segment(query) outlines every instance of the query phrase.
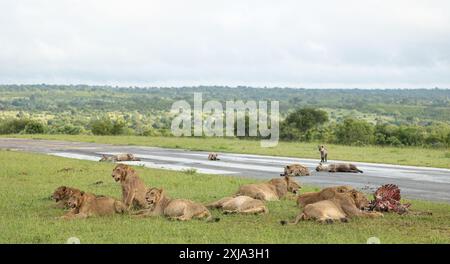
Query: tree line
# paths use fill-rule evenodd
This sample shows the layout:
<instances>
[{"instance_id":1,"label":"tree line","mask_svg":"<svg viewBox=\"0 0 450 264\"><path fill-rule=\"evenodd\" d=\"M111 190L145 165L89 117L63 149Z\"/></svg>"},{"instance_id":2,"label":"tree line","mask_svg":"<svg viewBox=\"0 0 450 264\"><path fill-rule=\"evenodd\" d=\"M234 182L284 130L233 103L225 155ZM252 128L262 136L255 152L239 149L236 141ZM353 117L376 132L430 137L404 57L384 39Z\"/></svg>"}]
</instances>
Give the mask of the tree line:
<instances>
[{"instance_id":1,"label":"tree line","mask_svg":"<svg viewBox=\"0 0 450 264\"><path fill-rule=\"evenodd\" d=\"M426 125L412 125L402 124L398 125L380 122L374 123L368 122L362 119L347 117L339 121L330 121L327 112L319 109L311 108L299 108L287 114L280 124L280 140L287 141L318 142L351 145L409 146L450 147L450 125L443 122L432 122ZM158 124L143 126L138 120L131 118L126 119L103 116L84 122L78 121L76 125L69 122L58 122L54 120L49 120L45 123L34 119L20 117L0 119L0 134L15 134L19 133L26 134L67 134L71 135L82 134L105 135L128 135L151 136L171 136L170 127L170 119L159 120ZM251 138L247 135L242 138Z\"/></svg>"}]
</instances>

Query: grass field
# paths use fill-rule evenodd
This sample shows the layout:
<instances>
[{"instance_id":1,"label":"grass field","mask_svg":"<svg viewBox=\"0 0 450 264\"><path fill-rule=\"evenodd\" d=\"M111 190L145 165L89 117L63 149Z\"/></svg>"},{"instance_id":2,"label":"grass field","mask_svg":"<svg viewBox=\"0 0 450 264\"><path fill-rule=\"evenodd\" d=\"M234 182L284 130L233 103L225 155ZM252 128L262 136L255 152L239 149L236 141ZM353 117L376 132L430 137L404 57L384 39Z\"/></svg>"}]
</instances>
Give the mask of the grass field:
<instances>
[{"instance_id":1,"label":"grass field","mask_svg":"<svg viewBox=\"0 0 450 264\"><path fill-rule=\"evenodd\" d=\"M271 148L264 148L260 147L260 141L254 140L242 140L234 138L213 138L209 137L205 138L187 137L154 137L132 136L102 136L80 135L3 135L3 137L13 137L78 141L98 143L151 146L222 152L227 152L295 157L306 158L320 158L317 148L318 143L309 143L279 142L278 146ZM450 168L450 149L440 149L409 147L400 148L394 147L365 146L363 147L327 144L330 160L342 160L381 163L405 165L409 165L433 167Z\"/></svg>"},{"instance_id":2,"label":"grass field","mask_svg":"<svg viewBox=\"0 0 450 264\"><path fill-rule=\"evenodd\" d=\"M295 226L280 226L279 221L283 219L292 219L298 212L294 201L289 199L268 203L270 213L262 216L221 215L220 211L213 211L214 215L222 219L217 223L206 223L201 221L179 222L170 221L160 217L141 219L134 219L127 215L80 220L66 221L54 219L64 213L61 209L52 208L54 202L49 198L54 189L61 185L73 186L86 191L120 198L120 187L110 176L114 164L108 164L11 151L0 151L0 158L2 165L0 172L0 243L65 243L69 237L78 237L82 243L365 243L369 237L376 236L384 243L450 243L450 204L443 204L420 201L411 201L413 210L432 211L432 216L420 216L387 214L383 219L356 219L347 224L341 223L329 225L312 222L303 222ZM139 166L138 171L148 186L164 187L170 196L176 198L186 198L201 202L208 202L233 193L240 184L252 182L256 180L224 176L217 176L141 168ZM305 187L304 191L316 190L314 187ZM101 180L103 184L93 184Z\"/></svg>"}]
</instances>

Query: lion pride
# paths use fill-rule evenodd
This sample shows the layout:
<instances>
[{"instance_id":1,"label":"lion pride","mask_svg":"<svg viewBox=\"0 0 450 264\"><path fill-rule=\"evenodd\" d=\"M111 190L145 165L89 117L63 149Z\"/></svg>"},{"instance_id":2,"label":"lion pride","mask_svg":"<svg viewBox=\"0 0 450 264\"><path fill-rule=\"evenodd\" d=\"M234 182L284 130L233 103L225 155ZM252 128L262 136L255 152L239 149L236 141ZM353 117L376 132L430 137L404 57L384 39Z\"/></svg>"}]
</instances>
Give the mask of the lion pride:
<instances>
[{"instance_id":1,"label":"lion pride","mask_svg":"<svg viewBox=\"0 0 450 264\"><path fill-rule=\"evenodd\" d=\"M68 205L72 210L68 212L68 213L61 217L61 219L72 219L85 218L93 216L101 216L112 215L118 213L120 214L126 212L127 210L126 206L120 201L113 198L107 197L97 197L96 195L88 193L82 191L77 193L72 194L68 201Z\"/></svg>"},{"instance_id":2,"label":"lion pride","mask_svg":"<svg viewBox=\"0 0 450 264\"><path fill-rule=\"evenodd\" d=\"M226 197L219 200L209 204L205 206L208 208L212 208L221 209L225 214L232 213L249 214L253 214L268 213L268 209L263 201L247 196L238 196L234 197Z\"/></svg>"},{"instance_id":3,"label":"lion pride","mask_svg":"<svg viewBox=\"0 0 450 264\"><path fill-rule=\"evenodd\" d=\"M146 200L148 204L148 208L137 212L135 215L138 217L157 216L164 216L172 220L176 220L185 221L193 219L206 219L206 221L219 221L219 218L213 218L211 214L207 208L203 205L189 200L181 199L172 199L166 196L163 189L153 188L149 188L146 194Z\"/></svg>"},{"instance_id":4,"label":"lion pride","mask_svg":"<svg viewBox=\"0 0 450 264\"><path fill-rule=\"evenodd\" d=\"M145 196L147 189L143 181L139 177L137 172L132 168L126 165L122 164L118 164L112 171L112 176L116 182L120 182L122 189L122 200L129 209L133 206L139 208L146 208L147 204Z\"/></svg>"},{"instance_id":5,"label":"lion pride","mask_svg":"<svg viewBox=\"0 0 450 264\"><path fill-rule=\"evenodd\" d=\"M248 196L257 199L265 201L276 201L285 196L289 192L296 194L301 187L301 186L289 177L285 176L284 178L272 179L269 182L252 184L241 185L235 195L236 196Z\"/></svg>"}]
</instances>

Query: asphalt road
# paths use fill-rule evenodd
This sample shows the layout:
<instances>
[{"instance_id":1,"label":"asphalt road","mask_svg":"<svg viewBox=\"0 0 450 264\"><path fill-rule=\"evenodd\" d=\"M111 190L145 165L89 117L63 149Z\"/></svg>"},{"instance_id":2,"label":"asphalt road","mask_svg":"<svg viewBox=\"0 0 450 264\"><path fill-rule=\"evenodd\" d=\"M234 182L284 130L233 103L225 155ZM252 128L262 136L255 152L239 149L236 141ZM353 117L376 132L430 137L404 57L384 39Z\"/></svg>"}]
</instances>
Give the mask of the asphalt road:
<instances>
[{"instance_id":1,"label":"asphalt road","mask_svg":"<svg viewBox=\"0 0 450 264\"><path fill-rule=\"evenodd\" d=\"M285 157L224 153L219 153L220 161L207 161L208 152L192 151L185 150L135 146L124 146L76 142L41 140L0 138L0 149L12 149L30 152L42 153L70 158L98 161L102 154L133 153L142 160L124 163L149 167L176 170L183 170L194 168L199 173L239 176L266 179L278 177L286 164L299 163L310 168L313 175L295 178L302 183L321 186L344 185L351 185L357 188L371 192L383 184L391 183L396 184L401 188L403 197L446 202L450 202L450 169L445 169L381 164L354 162L364 173L339 173L317 172L314 169L319 160ZM328 160L329 163L339 161Z\"/></svg>"}]
</instances>

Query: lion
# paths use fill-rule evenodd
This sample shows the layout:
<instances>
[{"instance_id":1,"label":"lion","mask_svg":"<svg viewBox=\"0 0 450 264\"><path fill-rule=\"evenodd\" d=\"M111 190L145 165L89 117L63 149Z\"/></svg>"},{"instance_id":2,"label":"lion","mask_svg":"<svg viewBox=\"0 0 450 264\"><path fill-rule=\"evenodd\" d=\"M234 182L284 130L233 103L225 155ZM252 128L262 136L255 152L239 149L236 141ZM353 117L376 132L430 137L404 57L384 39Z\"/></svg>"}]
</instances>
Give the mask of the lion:
<instances>
[{"instance_id":1,"label":"lion","mask_svg":"<svg viewBox=\"0 0 450 264\"><path fill-rule=\"evenodd\" d=\"M68 205L72 210L60 218L63 219L76 219L85 218L93 216L102 216L125 213L127 210L126 206L120 201L110 197L97 197L96 195L88 193L82 191L72 194L68 201Z\"/></svg>"},{"instance_id":2,"label":"lion","mask_svg":"<svg viewBox=\"0 0 450 264\"><path fill-rule=\"evenodd\" d=\"M142 210L138 211L135 215L137 217L160 216L164 216L172 220L188 221L194 218L197 219L206 219L207 222L214 221L218 222L221 218L213 218L211 214L207 208L203 205L189 200L181 199L172 199L166 196L164 189L153 188L149 188L146 193L146 200L148 204L147 209Z\"/></svg>"},{"instance_id":3,"label":"lion","mask_svg":"<svg viewBox=\"0 0 450 264\"><path fill-rule=\"evenodd\" d=\"M216 153L209 153L208 158L208 160L212 160L214 161L221 160L218 158L218 154Z\"/></svg>"},{"instance_id":4,"label":"lion","mask_svg":"<svg viewBox=\"0 0 450 264\"><path fill-rule=\"evenodd\" d=\"M110 162L127 161L140 161L140 159L136 157L132 154L120 154L111 156L102 155L102 158L98 161L102 162L106 162L104 161Z\"/></svg>"},{"instance_id":5,"label":"lion","mask_svg":"<svg viewBox=\"0 0 450 264\"><path fill-rule=\"evenodd\" d=\"M306 167L302 165L298 164L292 164L284 167L284 173L279 175L282 176L309 176L310 174L309 169Z\"/></svg>"},{"instance_id":6,"label":"lion","mask_svg":"<svg viewBox=\"0 0 450 264\"><path fill-rule=\"evenodd\" d=\"M301 187L301 186L289 177L285 176L284 178L280 179L272 179L268 182L264 183L248 184L240 186L238 190L234 196L238 196L242 195L265 201L276 201L285 196L289 192L296 194Z\"/></svg>"},{"instance_id":7,"label":"lion","mask_svg":"<svg viewBox=\"0 0 450 264\"><path fill-rule=\"evenodd\" d=\"M336 191L329 190L330 197L326 200L320 201L306 205L301 213L297 216L295 220L288 224L296 224L302 220L315 220L321 222L332 223L337 220L344 222L348 222L349 218L360 217L366 217L370 218L381 217L384 215L378 212L368 212L363 210L369 206L369 201L365 195L355 190L351 190L351 191L340 193ZM280 221L283 225L287 224L287 221Z\"/></svg>"},{"instance_id":8,"label":"lion","mask_svg":"<svg viewBox=\"0 0 450 264\"><path fill-rule=\"evenodd\" d=\"M54 199L56 203L56 207L59 208L68 208L68 203L67 203L69 199L72 194L81 192L80 190L75 188L65 186L61 186L57 188L56 188L52 196L52 199Z\"/></svg>"},{"instance_id":9,"label":"lion","mask_svg":"<svg viewBox=\"0 0 450 264\"><path fill-rule=\"evenodd\" d=\"M220 209L226 214L233 213L248 214L252 214L269 213L268 209L263 201L247 196L238 196L234 197L226 197L221 199L217 201L206 205L207 208L213 208Z\"/></svg>"},{"instance_id":10,"label":"lion","mask_svg":"<svg viewBox=\"0 0 450 264\"><path fill-rule=\"evenodd\" d=\"M308 204L314 203L320 201L329 199L334 196L334 192L342 193L351 191L356 190L351 186L347 186L343 185L345 186L341 186L329 187L325 188L320 191L316 192L312 192L304 193L298 196L297 199L297 206L299 207L303 207L307 205Z\"/></svg>"},{"instance_id":11,"label":"lion","mask_svg":"<svg viewBox=\"0 0 450 264\"><path fill-rule=\"evenodd\" d=\"M122 164L118 164L112 171L112 176L116 182L120 182L122 189L122 200L129 209L134 206L139 209L144 208L148 205L145 198L147 188L134 169L126 165Z\"/></svg>"},{"instance_id":12,"label":"lion","mask_svg":"<svg viewBox=\"0 0 450 264\"><path fill-rule=\"evenodd\" d=\"M358 169L354 164L348 163L338 163L334 164L324 165L322 163L318 163L320 164L316 167L316 171L320 171L337 172L342 172L363 173L363 171Z\"/></svg>"}]
</instances>

